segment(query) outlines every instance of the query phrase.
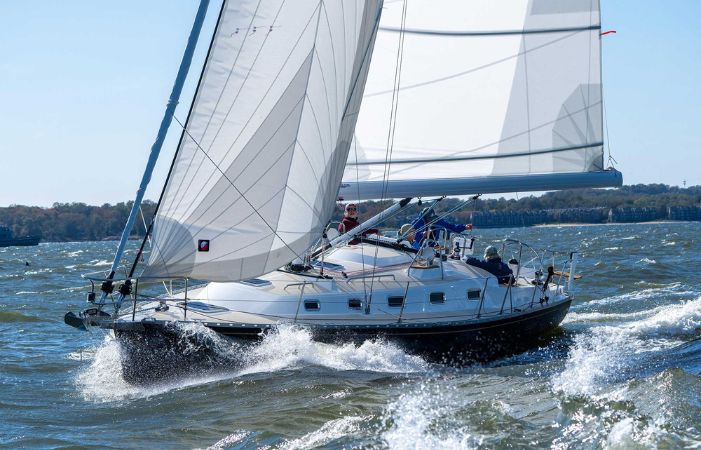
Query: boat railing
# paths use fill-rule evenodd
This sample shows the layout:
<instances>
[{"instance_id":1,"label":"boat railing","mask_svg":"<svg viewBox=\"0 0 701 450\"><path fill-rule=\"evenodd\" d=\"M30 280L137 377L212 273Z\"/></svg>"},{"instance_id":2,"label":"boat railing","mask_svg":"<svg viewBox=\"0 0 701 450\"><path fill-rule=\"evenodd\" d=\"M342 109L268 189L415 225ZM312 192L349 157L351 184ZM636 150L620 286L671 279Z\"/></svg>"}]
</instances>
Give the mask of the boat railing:
<instances>
[{"instance_id":1,"label":"boat railing","mask_svg":"<svg viewBox=\"0 0 701 450\"><path fill-rule=\"evenodd\" d=\"M506 284L499 284L494 277L484 277L479 279L480 292L478 298L472 299L466 295L462 299L467 301L464 312L459 315L466 320L475 319L483 319L527 311L539 305L536 299L543 303L544 293L563 293L559 286L553 282L546 288L543 284L518 285L514 282ZM409 323L419 319L406 315L408 309L415 310L430 303L430 289L426 290L427 282L415 281L397 281L392 288L383 287L374 292L368 292L366 297L360 296L359 314L370 305L369 298L376 297L374 309L395 318L397 323ZM129 303L131 310L127 312L134 322L137 318L137 313L144 312L152 309L165 311L172 307L182 311L183 320L188 320L191 311L190 304L193 299L189 297L192 280L181 278L184 288L171 293L179 292L177 299L171 295L155 297L151 296L142 296L139 291L144 282L134 278L134 291ZM299 321L305 301L318 298L316 294L309 293L311 287L316 285L316 281L306 281L298 283L289 283L286 288L297 288L298 292L292 291L288 299L276 299L275 302L295 302L294 316L279 316L264 314L274 319ZM400 308L394 311L391 304L385 308L377 304L377 299L391 296L393 291L402 298ZM250 301L242 299L231 299L232 306L226 305L227 300L218 300L217 305L222 304L230 312L247 312L246 308L237 308L235 303ZM524 299L523 294L519 295L519 301L514 303L514 290L531 288L530 302ZM327 300L322 300L322 310L325 302L335 304L346 303L349 298L337 296ZM419 298L413 288L421 287L426 294L426 298ZM448 297L443 301L450 302L457 299L454 297ZM223 318L217 317L217 321L226 322ZM491 289L497 287L506 288L502 290ZM151 304L147 306L140 306L146 302ZM196 310L199 315L203 314L201 310ZM502 296L496 298L497 292ZM197 302L203 301L197 298Z\"/></svg>"},{"instance_id":2,"label":"boat railing","mask_svg":"<svg viewBox=\"0 0 701 450\"><path fill-rule=\"evenodd\" d=\"M136 313L142 309L139 304L147 302L153 303L158 302L159 307L165 310L172 306L183 310L183 317L186 321L189 314L190 292L201 283L186 277L157 278L139 277L128 278L124 277L106 278L101 272L83 275L91 284L91 291L88 295L88 301L100 308L111 304L118 311L123 301L130 305L132 321L136 319ZM494 276L472 278L480 284L479 302L473 310L475 319L496 314L513 313L516 309L524 307L523 294L519 294L519 304L514 308L514 289L532 288L527 308L531 308L538 303L548 302L548 296L557 293L571 294L572 288L572 274L574 273L575 253L571 253L570 257L558 264L560 270L551 269L549 275L537 274L531 278L517 270L509 282L499 285L505 288L498 304L485 309L488 289L491 283L498 284ZM415 300L416 294L410 294L413 287L421 286L425 289L432 281L408 280L399 280L395 274L366 274L346 278L345 286L358 281L375 283L374 289L383 291L381 295L389 295L388 291L397 290L397 295L403 298L400 309L395 313L399 323L406 319L405 312L414 303L426 303L429 299ZM294 301L296 304L294 320L298 320L304 300L309 296L308 286L315 287L330 281L344 281L343 280L312 280L285 284L283 290L288 291L293 288L299 288L299 293L293 291L294 299L275 299L276 302ZM116 292L121 298L114 298L113 293L104 296L104 300L96 301L97 294L105 281L117 284L121 283ZM371 289L361 295L361 309L368 311L373 294ZM155 284L162 284L165 289L165 294L159 294L152 291ZM243 299L231 299L233 303L251 301ZM121 286L130 282L130 289L126 290ZM239 308L230 308L232 312Z\"/></svg>"},{"instance_id":3,"label":"boat railing","mask_svg":"<svg viewBox=\"0 0 701 450\"><path fill-rule=\"evenodd\" d=\"M156 278L148 277L108 277L103 271L83 274L82 277L90 282L90 290L87 295L87 302L101 309L106 306L113 306L117 314L124 300L130 298L132 305L132 319L135 319L139 297L145 302L159 301L164 306L170 303L183 303L185 318L187 315L188 291L192 286L193 280L186 277L160 277ZM149 286L160 285L164 286L167 297L174 297L182 294L182 298L169 298L159 295L140 294L139 290L144 288ZM98 291L103 294L99 300L97 297ZM114 290L114 285L118 285L116 292ZM183 286L178 288L179 283ZM113 297L117 293L117 298Z\"/></svg>"},{"instance_id":4,"label":"boat railing","mask_svg":"<svg viewBox=\"0 0 701 450\"><path fill-rule=\"evenodd\" d=\"M548 274L543 272L543 268L549 272L552 270L557 280L555 281L551 275L550 281L554 282L559 287L564 286L569 293L573 291L574 268L576 264L577 251L567 252L550 249L537 249L526 243L517 239L507 238L502 243L501 254L506 257L507 253L511 254L510 262L514 258L517 263L517 270L514 276L516 280L525 279L521 275L523 268L530 268L536 275L536 279L542 282L542 277ZM524 251L528 252L531 256L529 260L523 263ZM563 258L563 260L559 265L561 269L557 270L558 265L557 258Z\"/></svg>"}]
</instances>

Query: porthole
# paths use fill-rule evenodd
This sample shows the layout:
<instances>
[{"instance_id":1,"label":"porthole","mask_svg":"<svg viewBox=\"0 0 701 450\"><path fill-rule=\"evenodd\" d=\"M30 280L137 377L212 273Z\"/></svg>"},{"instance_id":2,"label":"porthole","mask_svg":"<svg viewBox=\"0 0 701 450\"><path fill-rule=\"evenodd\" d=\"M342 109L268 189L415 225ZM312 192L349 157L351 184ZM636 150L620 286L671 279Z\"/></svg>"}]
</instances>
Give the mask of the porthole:
<instances>
[{"instance_id":1,"label":"porthole","mask_svg":"<svg viewBox=\"0 0 701 450\"><path fill-rule=\"evenodd\" d=\"M435 304L440 304L445 303L445 294L442 292L434 292L430 293L430 303Z\"/></svg>"},{"instance_id":2,"label":"porthole","mask_svg":"<svg viewBox=\"0 0 701 450\"><path fill-rule=\"evenodd\" d=\"M348 299L348 308L351 309L356 310L360 310L362 307L362 303L361 299L357 298L350 298L352 299Z\"/></svg>"},{"instance_id":3,"label":"porthole","mask_svg":"<svg viewBox=\"0 0 701 450\"><path fill-rule=\"evenodd\" d=\"M312 311L316 311L320 310L320 304L319 300L305 300L304 302L304 306L305 310Z\"/></svg>"},{"instance_id":4,"label":"porthole","mask_svg":"<svg viewBox=\"0 0 701 450\"><path fill-rule=\"evenodd\" d=\"M404 301L404 297L402 296L389 296L388 299L388 306L393 307L400 307L403 305Z\"/></svg>"}]
</instances>

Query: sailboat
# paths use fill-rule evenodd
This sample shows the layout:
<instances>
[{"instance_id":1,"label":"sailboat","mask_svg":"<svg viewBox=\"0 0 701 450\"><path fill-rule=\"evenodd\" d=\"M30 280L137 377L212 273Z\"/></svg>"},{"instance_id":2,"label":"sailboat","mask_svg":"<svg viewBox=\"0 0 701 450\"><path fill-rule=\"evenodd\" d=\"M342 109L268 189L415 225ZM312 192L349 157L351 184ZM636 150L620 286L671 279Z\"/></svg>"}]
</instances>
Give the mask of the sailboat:
<instances>
[{"instance_id":1,"label":"sailboat","mask_svg":"<svg viewBox=\"0 0 701 450\"><path fill-rule=\"evenodd\" d=\"M181 137L147 235L124 276L117 276L126 242L174 112L208 6L203 0L140 188L109 273L87 276L93 285L85 312L66 314L65 323L81 328L96 326L112 331L123 347L123 371L127 379L153 378L179 364L219 364L204 342L179 332L191 324L241 341L256 340L284 325L304 327L319 341L360 341L379 338L399 343L409 351L450 359L488 358L514 351L553 330L564 318L573 299L576 252L555 255L512 239L497 245L513 272L507 281L464 261L473 249L488 245L476 236L435 231L432 242L414 249L398 238L363 234L417 201L433 210L443 197L622 185L622 173L604 166L599 4L595 1L513 0L496 4L490 0L432 2L416 0L384 4L381 0L294 0L223 1L187 119L181 124ZM339 236L332 215L337 201L400 199L392 207ZM164 294L145 296L158 282L167 288Z\"/></svg>"}]
</instances>

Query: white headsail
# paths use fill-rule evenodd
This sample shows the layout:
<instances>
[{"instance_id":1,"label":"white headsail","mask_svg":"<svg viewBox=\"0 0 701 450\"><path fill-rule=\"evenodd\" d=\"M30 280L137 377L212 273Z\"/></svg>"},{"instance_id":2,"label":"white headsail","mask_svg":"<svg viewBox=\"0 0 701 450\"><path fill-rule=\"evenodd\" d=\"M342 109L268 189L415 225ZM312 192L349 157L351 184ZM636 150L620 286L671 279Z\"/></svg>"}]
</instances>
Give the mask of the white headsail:
<instances>
[{"instance_id":1,"label":"white headsail","mask_svg":"<svg viewBox=\"0 0 701 450\"><path fill-rule=\"evenodd\" d=\"M307 250L320 235L332 212L357 117L382 6L382 0L325 1L321 0L231 0L225 2L182 140L154 223L152 251L142 277L188 277L216 281L233 281L256 276L274 270Z\"/></svg>"},{"instance_id":2,"label":"white headsail","mask_svg":"<svg viewBox=\"0 0 701 450\"><path fill-rule=\"evenodd\" d=\"M449 194L527 190L521 186L508 186L509 180L545 180L532 190L564 188L593 181L596 177L569 176L541 177L532 175L549 174L586 174L604 171L599 1L595 0L494 0L446 1L414 0L407 4L399 89L395 91L395 73L402 23L402 4L388 4L384 11L356 130L356 140L351 148L341 193L344 198L378 198L377 189L364 195L361 190L388 180L396 186L413 187L408 191L385 191L384 197L399 197L411 192L425 194L418 186L440 185L454 189L450 192L438 190L435 194ZM397 103L390 156L387 151L393 97ZM603 183L620 183L620 174ZM464 193L458 183L449 183L458 179L463 180ZM479 180L471 185L464 180ZM497 181L488 187L483 182Z\"/></svg>"}]
</instances>

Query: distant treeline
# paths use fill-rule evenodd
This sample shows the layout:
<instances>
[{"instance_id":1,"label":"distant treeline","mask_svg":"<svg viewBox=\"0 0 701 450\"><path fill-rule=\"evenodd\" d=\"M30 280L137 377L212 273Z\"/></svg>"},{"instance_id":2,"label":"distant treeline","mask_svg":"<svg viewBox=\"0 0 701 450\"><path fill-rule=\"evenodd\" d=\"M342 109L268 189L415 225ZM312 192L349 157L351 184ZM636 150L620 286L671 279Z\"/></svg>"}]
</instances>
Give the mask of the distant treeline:
<instances>
[{"instance_id":1,"label":"distant treeline","mask_svg":"<svg viewBox=\"0 0 701 450\"><path fill-rule=\"evenodd\" d=\"M439 214L451 211L450 218L457 223L473 223L477 226L526 226L544 223L602 223L608 221L620 222L668 219L679 220L678 215L670 218L669 207L691 207L697 210L701 205L701 185L686 188L672 187L662 184L637 184L614 189L576 189L545 193L540 196L524 196L517 199L479 199L475 202L448 198L440 202L436 209ZM421 208L414 205L386 222L386 227L398 227L414 218ZM361 220L368 218L380 212L388 203L365 202L359 205Z\"/></svg>"},{"instance_id":2,"label":"distant treeline","mask_svg":"<svg viewBox=\"0 0 701 450\"><path fill-rule=\"evenodd\" d=\"M50 208L23 206L13 206L0 208L0 225L5 225L11 229L15 237L34 235L40 235L43 241L76 241L99 240L114 238L118 239L122 232L132 206L132 202L113 205L92 206L81 203L56 203ZM147 201L142 204L142 209L145 219L149 222L155 208L155 202ZM143 236L145 232L143 221L139 215L131 235Z\"/></svg>"},{"instance_id":3,"label":"distant treeline","mask_svg":"<svg viewBox=\"0 0 701 450\"><path fill-rule=\"evenodd\" d=\"M438 214L452 210L450 216L453 221L484 226L525 226L540 223L565 222L580 222L593 223L620 218L624 221L661 219L670 218L669 207L692 207L695 212L701 204L701 185L685 188L672 187L660 184L626 186L616 189L579 189L547 193L538 197L527 196L516 199L480 199L476 202L456 199L444 199L437 208ZM0 208L0 224L10 227L15 236L40 235L44 241L68 241L101 240L120 236L127 219L132 202L113 205L91 206L81 203L56 203L50 208L19 206ZM394 229L411 220L427 203L413 205L387 221L384 226ZM370 202L359 203L360 219L364 220L382 211L390 202ZM143 215L148 224L156 205L148 201L142 205ZM144 232L143 220L139 216L131 235L142 237ZM341 219L342 205L337 205L333 220ZM686 220L678 214L674 218Z\"/></svg>"}]
</instances>

